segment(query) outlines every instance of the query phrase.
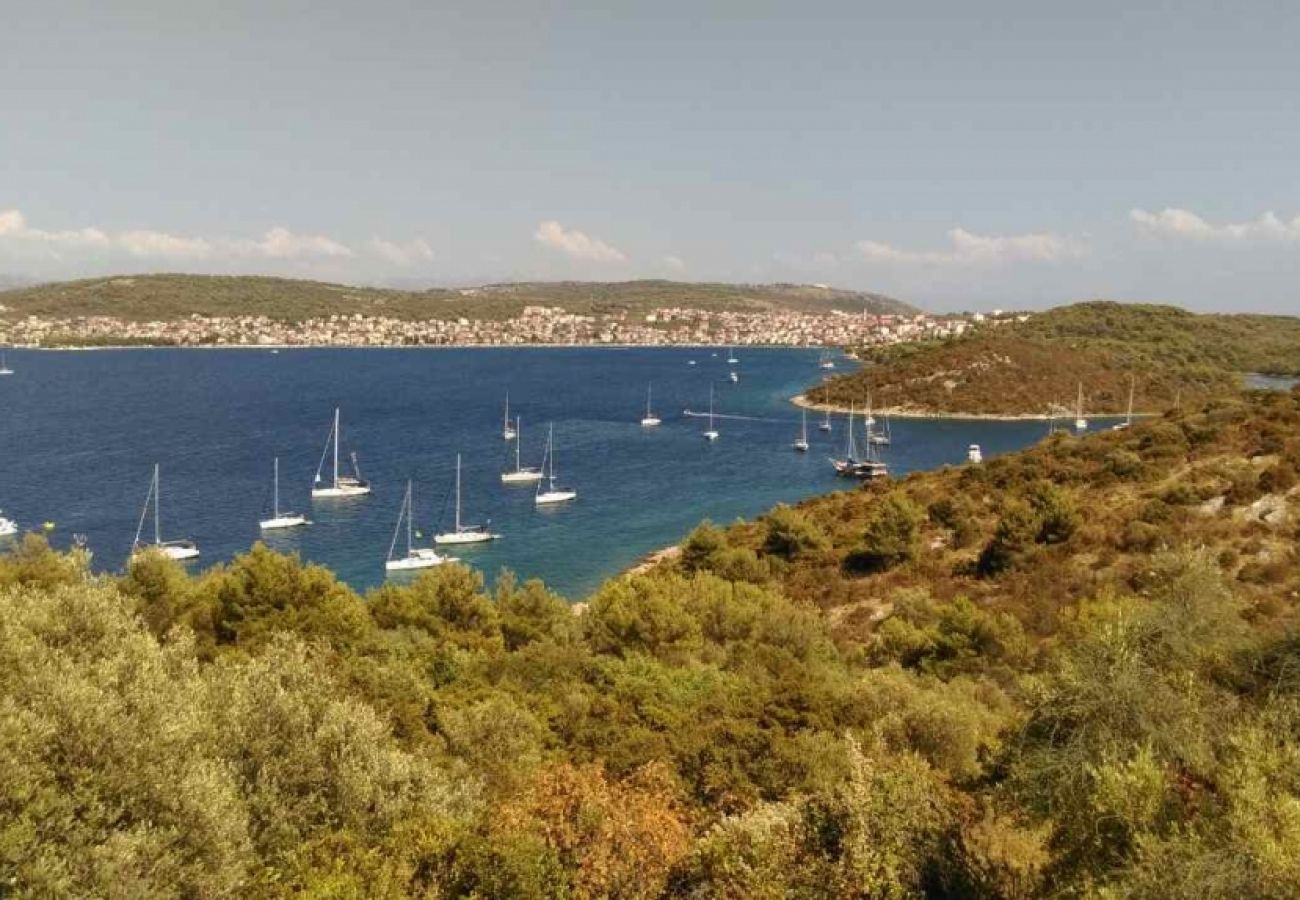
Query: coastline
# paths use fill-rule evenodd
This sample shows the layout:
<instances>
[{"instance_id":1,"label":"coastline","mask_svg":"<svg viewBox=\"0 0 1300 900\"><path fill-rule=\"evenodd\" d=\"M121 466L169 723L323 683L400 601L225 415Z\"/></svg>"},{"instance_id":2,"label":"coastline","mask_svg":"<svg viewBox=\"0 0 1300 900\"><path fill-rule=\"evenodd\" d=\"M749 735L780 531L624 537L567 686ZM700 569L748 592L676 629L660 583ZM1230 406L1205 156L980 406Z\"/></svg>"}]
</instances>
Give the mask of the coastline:
<instances>
[{"instance_id":1,"label":"coastline","mask_svg":"<svg viewBox=\"0 0 1300 900\"><path fill-rule=\"evenodd\" d=\"M344 349L392 350L485 349L564 349L597 348L616 350L647 349L717 350L730 346L737 350L825 350L822 345L785 344L670 343L658 344L582 342L562 343L522 343L518 344L488 343L400 344L354 344L344 343L322 344L149 344L42 346L10 345L9 349L45 352L88 352L104 350L294 350ZM844 354L845 358L853 359L850 354Z\"/></svg>"},{"instance_id":2,"label":"coastline","mask_svg":"<svg viewBox=\"0 0 1300 900\"><path fill-rule=\"evenodd\" d=\"M872 414L902 419L960 420L981 421L1048 421L1052 419L1068 419L1066 415L1053 416L1043 413L1009 414L977 413L961 413L898 407L883 407L872 409ZM802 393L789 399L795 407L822 412L829 411L833 413L847 415L851 410L836 405L813 403ZM1089 419L1124 419L1125 412L1108 413L1089 413ZM1135 411L1132 415L1136 418L1148 418L1160 415L1160 413Z\"/></svg>"},{"instance_id":3,"label":"coastline","mask_svg":"<svg viewBox=\"0 0 1300 900\"><path fill-rule=\"evenodd\" d=\"M681 544L674 544L645 555L637 562L620 573L620 577L642 574L652 569L662 562L680 557L681 551Z\"/></svg>"}]
</instances>

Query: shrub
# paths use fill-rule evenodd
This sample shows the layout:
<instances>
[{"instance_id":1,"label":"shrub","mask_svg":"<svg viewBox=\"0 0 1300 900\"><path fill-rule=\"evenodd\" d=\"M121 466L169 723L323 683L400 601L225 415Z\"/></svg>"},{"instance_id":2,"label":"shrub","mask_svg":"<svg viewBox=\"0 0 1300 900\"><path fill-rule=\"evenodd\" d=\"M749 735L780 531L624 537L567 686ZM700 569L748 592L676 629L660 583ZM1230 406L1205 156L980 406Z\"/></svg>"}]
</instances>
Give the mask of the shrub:
<instances>
[{"instance_id":1,"label":"shrub","mask_svg":"<svg viewBox=\"0 0 1300 900\"><path fill-rule=\"evenodd\" d=\"M882 571L913 559L918 551L922 513L901 491L892 491L879 499L873 506L868 516L862 544L854 555L853 567L869 571Z\"/></svg>"}]
</instances>

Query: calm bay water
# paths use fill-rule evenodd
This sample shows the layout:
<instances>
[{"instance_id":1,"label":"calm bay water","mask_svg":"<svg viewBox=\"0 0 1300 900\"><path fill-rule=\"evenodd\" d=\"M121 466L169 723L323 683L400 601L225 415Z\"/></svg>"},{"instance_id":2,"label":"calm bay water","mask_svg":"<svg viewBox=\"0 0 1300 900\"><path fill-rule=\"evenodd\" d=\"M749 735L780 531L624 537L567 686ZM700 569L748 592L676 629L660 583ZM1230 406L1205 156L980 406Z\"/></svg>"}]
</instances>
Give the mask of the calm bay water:
<instances>
[{"instance_id":1,"label":"calm bay water","mask_svg":"<svg viewBox=\"0 0 1300 900\"><path fill-rule=\"evenodd\" d=\"M842 419L828 438L810 417L810 453L791 451L800 415L787 399L820 378L815 350L741 350L738 385L727 381L726 353L699 349L509 349L142 350L8 353L15 374L0 380L0 507L26 530L52 520L56 546L84 534L100 568L120 569L130 548L155 460L162 465L163 537L196 539L205 565L229 558L258 540L257 519L269 515L273 456L280 456L282 507L306 512L315 525L267 538L268 545L326 564L358 589L379 583L407 477L415 479L417 527L430 537L448 505L456 452L464 455L465 518L490 521L503 540L456 554L492 577L502 566L538 578L575 600L651 550L675 542L704 517L720 522L760 513L777 503L846 487L826 462L843 444ZM968 443L981 443L986 456L1022 447L1044 435L1044 422L894 421L893 446L885 451L894 474L963 461ZM501 485L498 473L514 460L512 446L500 437L505 392L523 419L523 463L540 465L547 421L555 422L560 481L580 491L578 500L561 508L536 510L531 486ZM369 498L311 502L309 492L336 404L342 408L344 448L356 450L375 491ZM719 414L722 438L712 445L702 440L703 420L682 415L683 409L706 410L712 382ZM648 381L664 424L655 431L639 427Z\"/></svg>"}]
</instances>

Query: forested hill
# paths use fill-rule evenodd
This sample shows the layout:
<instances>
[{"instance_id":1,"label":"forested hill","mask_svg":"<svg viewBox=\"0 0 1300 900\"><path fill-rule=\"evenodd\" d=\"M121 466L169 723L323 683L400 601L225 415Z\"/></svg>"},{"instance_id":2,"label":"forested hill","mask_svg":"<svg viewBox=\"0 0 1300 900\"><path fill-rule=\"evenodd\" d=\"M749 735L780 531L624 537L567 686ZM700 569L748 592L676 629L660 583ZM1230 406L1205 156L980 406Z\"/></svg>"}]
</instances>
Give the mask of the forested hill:
<instances>
[{"instance_id":1,"label":"forested hill","mask_svg":"<svg viewBox=\"0 0 1300 900\"><path fill-rule=\"evenodd\" d=\"M1164 411L1180 399L1191 402L1235 392L1242 372L1300 373L1300 318L1257 315L1197 315L1175 307L1095 301L1056 308L1017 322L985 326L969 335L951 340L895 345L865 350L868 365L858 372L832 380L807 394L815 402L862 405L869 393L876 407L955 414L1042 415L1052 409L1073 412L1079 383L1084 387L1086 413L1123 413L1127 405L1130 379L1135 383L1135 407L1140 411Z\"/></svg>"},{"instance_id":2,"label":"forested hill","mask_svg":"<svg viewBox=\"0 0 1300 900\"><path fill-rule=\"evenodd\" d=\"M506 283L470 288L415 291L361 287L271 277L159 274L100 278L41 285L0 292L0 316L40 315L54 317L110 316L133 321L169 320L191 315L216 316L260 315L290 322L325 316L358 314L406 319L495 319L511 317L528 305L559 306L574 314L641 312L666 306L711 310L758 311L780 309L821 312L832 310L879 313L915 313L915 308L883 295L804 285L743 285L662 281Z\"/></svg>"},{"instance_id":3,"label":"forested hill","mask_svg":"<svg viewBox=\"0 0 1300 900\"><path fill-rule=\"evenodd\" d=\"M723 530L704 524L685 541L679 560L606 583L577 614L540 584L503 578L491 594L471 569L452 564L361 598L327 572L259 547L229 564L193 576L157 555L140 557L121 578L89 576L83 552L58 556L33 536L0 563L0 878L14 896L299 896L971 898L1054 896L1292 898L1300 878L1300 490L1300 393L1230 397L1107 433L1055 437L1026 452L823 497Z\"/></svg>"}]
</instances>

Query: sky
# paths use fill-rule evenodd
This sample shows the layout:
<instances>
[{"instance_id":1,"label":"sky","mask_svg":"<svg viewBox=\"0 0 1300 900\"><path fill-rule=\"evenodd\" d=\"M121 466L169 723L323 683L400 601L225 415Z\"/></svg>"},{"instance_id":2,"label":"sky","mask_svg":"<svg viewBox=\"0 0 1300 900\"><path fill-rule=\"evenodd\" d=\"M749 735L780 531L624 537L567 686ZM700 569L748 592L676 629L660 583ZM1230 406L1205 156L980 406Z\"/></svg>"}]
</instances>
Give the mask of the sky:
<instances>
[{"instance_id":1,"label":"sky","mask_svg":"<svg viewBox=\"0 0 1300 900\"><path fill-rule=\"evenodd\" d=\"M53 279L153 271L280 274L359 283L462 284L521 279L793 281L884 292L935 310L1037 308L1094 297L1170 302L1200 310L1300 312L1300 5L1294 2L937 0L564 2L497 0L221 0L0 0L0 275Z\"/></svg>"}]
</instances>

